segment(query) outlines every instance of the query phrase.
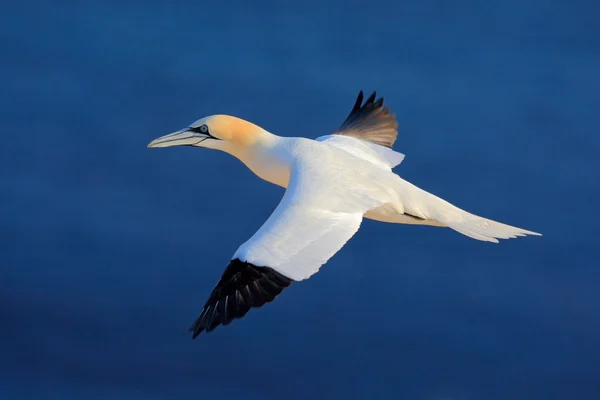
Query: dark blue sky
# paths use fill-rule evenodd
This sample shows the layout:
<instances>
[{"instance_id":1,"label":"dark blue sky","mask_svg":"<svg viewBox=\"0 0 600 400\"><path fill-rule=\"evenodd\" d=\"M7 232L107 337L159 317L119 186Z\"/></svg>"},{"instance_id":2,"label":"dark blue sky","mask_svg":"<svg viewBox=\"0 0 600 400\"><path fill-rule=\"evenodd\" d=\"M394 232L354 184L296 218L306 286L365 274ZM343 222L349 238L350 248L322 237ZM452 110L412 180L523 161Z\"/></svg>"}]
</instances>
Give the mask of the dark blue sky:
<instances>
[{"instance_id":1,"label":"dark blue sky","mask_svg":"<svg viewBox=\"0 0 600 400\"><path fill-rule=\"evenodd\" d=\"M138 1L3 2L0 6L0 128L4 139L0 149L0 399L181 399L188 398L301 399L331 398L436 400L507 399L600 399L600 273L596 211L600 202L600 114L600 7L596 1L509 0L501 2L461 1L378 2L318 1L198 2ZM316 137L331 132L343 121L359 90L378 90L396 114L401 128L395 148L408 156L396 171L408 180L472 212L545 234L488 245L445 229L365 222L356 237L309 281L291 287L274 302L227 327L192 341L187 331L236 248L254 233L277 204L284 191L254 177L239 161L219 152L188 148L146 150L147 142L208 114L227 113L246 118L279 135Z\"/></svg>"}]
</instances>

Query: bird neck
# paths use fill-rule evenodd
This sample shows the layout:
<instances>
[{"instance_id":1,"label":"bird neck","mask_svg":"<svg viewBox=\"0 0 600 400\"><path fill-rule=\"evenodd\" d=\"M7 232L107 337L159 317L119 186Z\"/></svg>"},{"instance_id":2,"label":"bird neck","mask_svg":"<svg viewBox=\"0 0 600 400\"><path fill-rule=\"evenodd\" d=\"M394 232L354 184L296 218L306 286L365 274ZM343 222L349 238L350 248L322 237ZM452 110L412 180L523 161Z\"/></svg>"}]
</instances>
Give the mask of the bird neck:
<instances>
[{"instance_id":1,"label":"bird neck","mask_svg":"<svg viewBox=\"0 0 600 400\"><path fill-rule=\"evenodd\" d=\"M256 129L251 135L247 135L245 140L241 141L231 141L224 143L224 147L221 150L243 161L248 155L267 151L275 146L281 138L257 126Z\"/></svg>"},{"instance_id":2,"label":"bird neck","mask_svg":"<svg viewBox=\"0 0 600 400\"><path fill-rule=\"evenodd\" d=\"M289 181L290 163L288 159L285 155L284 146L285 138L273 134L263 129L257 136L255 141L250 146L232 146L226 151L238 159L243 163L255 174L262 179L279 186L286 187Z\"/></svg>"}]
</instances>

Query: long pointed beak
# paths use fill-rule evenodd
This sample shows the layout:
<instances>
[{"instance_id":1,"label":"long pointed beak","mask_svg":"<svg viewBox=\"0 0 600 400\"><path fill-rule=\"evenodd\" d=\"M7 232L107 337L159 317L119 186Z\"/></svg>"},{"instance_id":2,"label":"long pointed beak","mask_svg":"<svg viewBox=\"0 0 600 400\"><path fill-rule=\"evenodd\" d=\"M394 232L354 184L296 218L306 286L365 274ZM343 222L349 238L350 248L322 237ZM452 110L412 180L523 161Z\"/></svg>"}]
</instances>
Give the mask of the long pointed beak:
<instances>
[{"instance_id":1,"label":"long pointed beak","mask_svg":"<svg viewBox=\"0 0 600 400\"><path fill-rule=\"evenodd\" d=\"M192 146L198 144L207 138L209 136L198 133L193 132L187 129L183 129L178 131L155 139L150 142L147 146L147 148L159 148L175 146Z\"/></svg>"}]
</instances>

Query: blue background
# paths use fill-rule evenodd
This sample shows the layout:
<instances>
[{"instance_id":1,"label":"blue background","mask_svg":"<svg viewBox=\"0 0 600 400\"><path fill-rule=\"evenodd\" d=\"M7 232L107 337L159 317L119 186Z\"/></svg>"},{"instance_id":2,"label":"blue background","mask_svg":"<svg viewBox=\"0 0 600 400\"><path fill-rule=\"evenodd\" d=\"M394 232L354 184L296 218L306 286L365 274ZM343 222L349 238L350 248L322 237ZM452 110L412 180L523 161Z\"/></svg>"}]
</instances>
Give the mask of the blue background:
<instances>
[{"instance_id":1,"label":"blue background","mask_svg":"<svg viewBox=\"0 0 600 400\"><path fill-rule=\"evenodd\" d=\"M166 1L7 1L0 4L0 126L2 134L0 149L0 399L187 399L191 398L298 399L600 399L600 273L598 255L600 60L600 7L596 1L483 1L355 2L345 1L171 2ZM472 212L545 234L494 245L473 240L446 229L365 222L357 235L312 279L287 289L276 301L228 326L192 341L187 331L233 253L262 223L278 203L283 190L258 179L239 162L224 153L192 148L146 149L149 140L180 128L205 115L224 112L246 118L279 135L316 137L331 132L344 120L359 90L378 90L399 119L400 131L395 148L408 156L396 171L408 180Z\"/></svg>"}]
</instances>

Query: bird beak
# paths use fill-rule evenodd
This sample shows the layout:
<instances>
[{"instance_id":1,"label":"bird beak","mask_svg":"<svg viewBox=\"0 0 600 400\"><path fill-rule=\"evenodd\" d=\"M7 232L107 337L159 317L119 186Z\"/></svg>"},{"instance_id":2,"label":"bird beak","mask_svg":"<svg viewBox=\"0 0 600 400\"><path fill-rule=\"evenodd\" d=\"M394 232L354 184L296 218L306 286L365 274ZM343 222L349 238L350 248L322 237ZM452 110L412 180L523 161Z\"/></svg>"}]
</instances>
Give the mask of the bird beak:
<instances>
[{"instance_id":1,"label":"bird beak","mask_svg":"<svg viewBox=\"0 0 600 400\"><path fill-rule=\"evenodd\" d=\"M193 146L198 144L210 136L199 133L193 132L187 129L183 129L178 131L155 139L150 142L147 146L147 148L158 148L176 146Z\"/></svg>"}]
</instances>

